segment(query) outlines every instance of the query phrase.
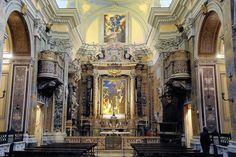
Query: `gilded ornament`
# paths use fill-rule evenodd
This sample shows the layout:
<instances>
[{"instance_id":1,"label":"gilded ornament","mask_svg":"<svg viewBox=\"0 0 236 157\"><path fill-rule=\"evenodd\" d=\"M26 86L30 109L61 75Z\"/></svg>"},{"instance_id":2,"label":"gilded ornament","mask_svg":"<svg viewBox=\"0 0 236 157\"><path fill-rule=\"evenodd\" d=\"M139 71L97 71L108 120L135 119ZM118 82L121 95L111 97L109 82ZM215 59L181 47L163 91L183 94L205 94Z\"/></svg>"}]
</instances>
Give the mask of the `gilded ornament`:
<instances>
[{"instance_id":1,"label":"gilded ornament","mask_svg":"<svg viewBox=\"0 0 236 157\"><path fill-rule=\"evenodd\" d=\"M208 7L207 6L208 2L204 2L204 3L201 7L202 14L205 15L208 13Z\"/></svg>"},{"instance_id":2,"label":"gilded ornament","mask_svg":"<svg viewBox=\"0 0 236 157\"><path fill-rule=\"evenodd\" d=\"M114 77L118 76L121 72L121 70L113 69L109 70L108 73Z\"/></svg>"},{"instance_id":3,"label":"gilded ornament","mask_svg":"<svg viewBox=\"0 0 236 157\"><path fill-rule=\"evenodd\" d=\"M4 39L3 38L3 34L4 33L0 32L0 40Z\"/></svg>"},{"instance_id":4,"label":"gilded ornament","mask_svg":"<svg viewBox=\"0 0 236 157\"><path fill-rule=\"evenodd\" d=\"M24 15L26 15L28 9L27 5L23 2L22 3L21 13Z\"/></svg>"},{"instance_id":5,"label":"gilded ornament","mask_svg":"<svg viewBox=\"0 0 236 157\"><path fill-rule=\"evenodd\" d=\"M48 51L43 51L41 54L40 59L49 60L56 60L56 57L54 52Z\"/></svg>"},{"instance_id":6,"label":"gilded ornament","mask_svg":"<svg viewBox=\"0 0 236 157\"><path fill-rule=\"evenodd\" d=\"M51 31L51 27L54 25L51 23L47 23L46 26L46 30L45 30L47 33Z\"/></svg>"},{"instance_id":7,"label":"gilded ornament","mask_svg":"<svg viewBox=\"0 0 236 157\"><path fill-rule=\"evenodd\" d=\"M182 33L184 30L183 24L175 24L176 27L179 33Z\"/></svg>"}]
</instances>

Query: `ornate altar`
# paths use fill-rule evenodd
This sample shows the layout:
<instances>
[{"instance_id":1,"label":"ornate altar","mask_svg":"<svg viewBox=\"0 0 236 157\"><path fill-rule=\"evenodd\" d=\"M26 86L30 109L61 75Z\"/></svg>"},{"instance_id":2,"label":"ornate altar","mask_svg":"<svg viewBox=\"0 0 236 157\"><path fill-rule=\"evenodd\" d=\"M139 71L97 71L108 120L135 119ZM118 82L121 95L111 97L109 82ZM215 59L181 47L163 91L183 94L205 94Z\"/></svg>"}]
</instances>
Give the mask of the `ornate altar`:
<instances>
[{"instance_id":1,"label":"ornate altar","mask_svg":"<svg viewBox=\"0 0 236 157\"><path fill-rule=\"evenodd\" d=\"M85 45L80 48L79 52L81 56L81 64L82 70L80 82L78 86L78 91L80 94L79 105L80 103L80 126L82 135L92 135L98 136L108 134L112 131L120 135L135 135L138 129L139 119L147 119L147 107L146 103L147 93L145 88L146 84L146 79L141 80L143 76L147 76L146 72L147 72L145 65L139 64L142 58L141 56L150 51L143 46L135 46L131 47L120 43L111 43L106 45ZM82 58L86 56L88 58Z\"/></svg>"}]
</instances>

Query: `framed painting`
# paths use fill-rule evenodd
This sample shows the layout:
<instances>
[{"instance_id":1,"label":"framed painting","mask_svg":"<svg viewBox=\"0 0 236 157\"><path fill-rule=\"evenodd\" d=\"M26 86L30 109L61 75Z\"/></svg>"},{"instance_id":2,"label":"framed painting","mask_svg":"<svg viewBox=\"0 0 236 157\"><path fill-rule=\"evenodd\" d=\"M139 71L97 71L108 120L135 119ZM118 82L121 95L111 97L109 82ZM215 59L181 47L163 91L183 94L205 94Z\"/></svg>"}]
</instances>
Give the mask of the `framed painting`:
<instances>
[{"instance_id":1,"label":"framed painting","mask_svg":"<svg viewBox=\"0 0 236 157\"><path fill-rule=\"evenodd\" d=\"M126 29L127 25L126 24L127 20L127 16L124 14L111 14L109 13L104 15L104 41L105 43L112 42L118 42L125 43L126 41Z\"/></svg>"},{"instance_id":2,"label":"framed painting","mask_svg":"<svg viewBox=\"0 0 236 157\"><path fill-rule=\"evenodd\" d=\"M126 111L127 97L127 90L128 82L127 78L123 77L116 78L112 77L104 77L102 78L101 95L101 114L106 115L112 115L113 113L117 115L125 115Z\"/></svg>"}]
</instances>

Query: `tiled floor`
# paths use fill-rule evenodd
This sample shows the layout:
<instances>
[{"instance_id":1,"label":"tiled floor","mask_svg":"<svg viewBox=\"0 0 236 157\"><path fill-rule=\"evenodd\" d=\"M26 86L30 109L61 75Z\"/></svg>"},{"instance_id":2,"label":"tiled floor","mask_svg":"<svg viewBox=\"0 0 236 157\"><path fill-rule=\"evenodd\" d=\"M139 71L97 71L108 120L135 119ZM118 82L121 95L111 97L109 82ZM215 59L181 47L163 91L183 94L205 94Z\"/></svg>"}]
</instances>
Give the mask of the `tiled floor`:
<instances>
[{"instance_id":1,"label":"tiled floor","mask_svg":"<svg viewBox=\"0 0 236 157\"><path fill-rule=\"evenodd\" d=\"M120 150L99 150L97 151L96 149L95 153L96 157L131 157L135 156L133 154L133 150L124 150L126 151Z\"/></svg>"}]
</instances>

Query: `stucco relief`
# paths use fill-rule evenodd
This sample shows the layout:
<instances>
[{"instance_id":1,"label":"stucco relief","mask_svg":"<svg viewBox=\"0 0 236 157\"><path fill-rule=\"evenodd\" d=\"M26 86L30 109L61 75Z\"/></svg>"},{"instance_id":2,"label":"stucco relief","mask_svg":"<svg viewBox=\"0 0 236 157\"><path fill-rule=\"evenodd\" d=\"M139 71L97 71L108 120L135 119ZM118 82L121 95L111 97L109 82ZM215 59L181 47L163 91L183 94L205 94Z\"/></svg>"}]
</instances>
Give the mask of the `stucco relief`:
<instances>
[{"instance_id":1,"label":"stucco relief","mask_svg":"<svg viewBox=\"0 0 236 157\"><path fill-rule=\"evenodd\" d=\"M34 21L34 35L40 37L41 33L43 33L46 29L46 27L42 20L40 18L36 18Z\"/></svg>"},{"instance_id":2,"label":"stucco relief","mask_svg":"<svg viewBox=\"0 0 236 157\"><path fill-rule=\"evenodd\" d=\"M184 25L185 25L185 27L184 31L186 34L188 38L189 38L194 35L195 35L194 24L194 19L192 18L187 18Z\"/></svg>"},{"instance_id":3,"label":"stucco relief","mask_svg":"<svg viewBox=\"0 0 236 157\"><path fill-rule=\"evenodd\" d=\"M127 45L122 43L116 42L112 43L110 43L106 45L94 44L86 44L82 45L78 52L78 53L81 57L81 60L85 62L86 60L90 62L101 64L108 63L117 63L128 64L137 63L144 56L151 54L151 50L144 44L137 45L133 44Z\"/></svg>"},{"instance_id":4,"label":"stucco relief","mask_svg":"<svg viewBox=\"0 0 236 157\"><path fill-rule=\"evenodd\" d=\"M178 37L174 37L176 38L161 39L158 40L155 46L158 51L161 52L169 52L178 50L178 47L181 42L182 42L182 38Z\"/></svg>"},{"instance_id":5,"label":"stucco relief","mask_svg":"<svg viewBox=\"0 0 236 157\"><path fill-rule=\"evenodd\" d=\"M72 47L70 39L65 39L55 38L51 38L49 41L50 46L50 50L57 52L63 52L70 53L72 51Z\"/></svg>"}]
</instances>

